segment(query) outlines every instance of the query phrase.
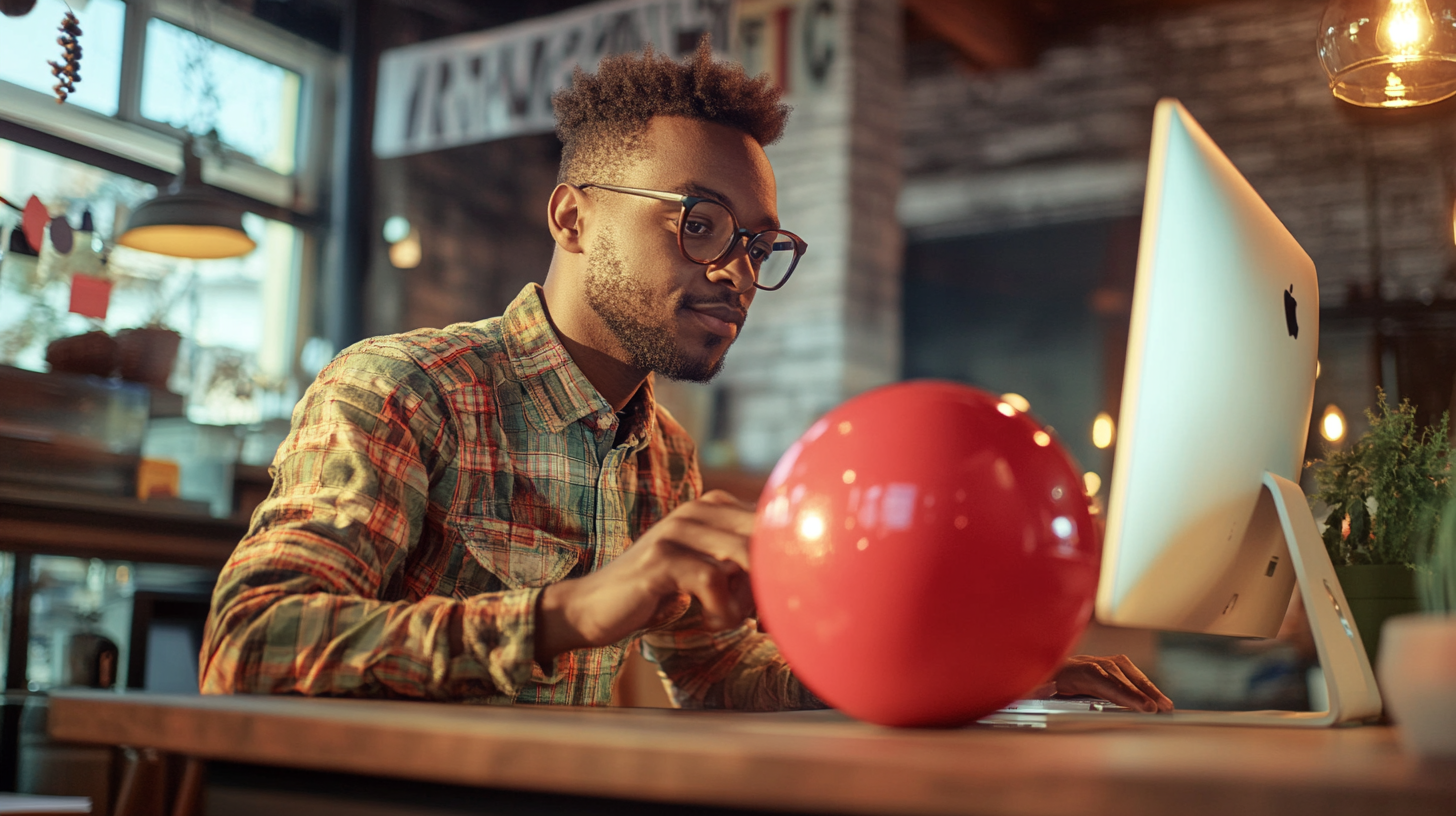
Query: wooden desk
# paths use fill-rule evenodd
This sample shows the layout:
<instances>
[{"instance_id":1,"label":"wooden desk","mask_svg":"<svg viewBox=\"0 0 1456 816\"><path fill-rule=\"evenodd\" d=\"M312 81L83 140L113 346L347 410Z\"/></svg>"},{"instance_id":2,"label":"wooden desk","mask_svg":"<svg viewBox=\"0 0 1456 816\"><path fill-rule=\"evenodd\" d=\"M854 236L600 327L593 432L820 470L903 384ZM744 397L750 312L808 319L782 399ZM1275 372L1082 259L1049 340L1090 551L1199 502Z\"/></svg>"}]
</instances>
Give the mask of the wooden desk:
<instances>
[{"instance_id":1,"label":"wooden desk","mask_svg":"<svg viewBox=\"0 0 1456 816\"><path fill-rule=\"evenodd\" d=\"M60 740L146 747L207 759L480 787L694 805L818 813L1027 814L1279 816L1456 814L1456 764L1423 765L1399 749L1393 729L1382 727L1318 730L1145 726L1038 732L978 727L943 731L891 730L850 721L833 712L758 714L627 709L493 708L420 703L255 697L191 697L62 692L50 702L50 734Z\"/></svg>"}]
</instances>

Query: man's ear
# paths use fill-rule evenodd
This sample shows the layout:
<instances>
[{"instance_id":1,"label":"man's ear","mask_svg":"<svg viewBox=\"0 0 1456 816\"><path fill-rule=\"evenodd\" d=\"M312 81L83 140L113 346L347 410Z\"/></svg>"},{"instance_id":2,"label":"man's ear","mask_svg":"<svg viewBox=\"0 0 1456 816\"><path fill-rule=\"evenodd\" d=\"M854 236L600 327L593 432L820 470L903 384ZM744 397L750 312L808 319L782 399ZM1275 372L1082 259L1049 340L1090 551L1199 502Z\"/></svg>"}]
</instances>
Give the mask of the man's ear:
<instances>
[{"instance_id":1,"label":"man's ear","mask_svg":"<svg viewBox=\"0 0 1456 816\"><path fill-rule=\"evenodd\" d=\"M569 184L562 183L557 185L550 198L548 206L548 227L555 242L564 251L575 254L581 254L584 250L582 231L585 220L585 210L591 206L591 201L581 189Z\"/></svg>"}]
</instances>

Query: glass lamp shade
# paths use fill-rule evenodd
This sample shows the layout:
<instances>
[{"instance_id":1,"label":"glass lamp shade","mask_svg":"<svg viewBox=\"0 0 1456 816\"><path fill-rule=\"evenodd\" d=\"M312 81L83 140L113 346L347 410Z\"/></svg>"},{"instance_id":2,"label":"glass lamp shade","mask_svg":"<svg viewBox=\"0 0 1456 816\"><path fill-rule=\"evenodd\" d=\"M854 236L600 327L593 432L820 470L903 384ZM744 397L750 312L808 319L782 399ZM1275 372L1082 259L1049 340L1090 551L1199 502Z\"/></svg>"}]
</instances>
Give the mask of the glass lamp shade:
<instances>
[{"instance_id":1,"label":"glass lamp shade","mask_svg":"<svg viewBox=\"0 0 1456 816\"><path fill-rule=\"evenodd\" d=\"M1456 95L1456 0L1331 0L1324 13L1317 41L1319 56L1329 77L1331 90L1337 98L1358 106L1396 108L1430 104Z\"/></svg>"},{"instance_id":2,"label":"glass lamp shade","mask_svg":"<svg viewBox=\"0 0 1456 816\"><path fill-rule=\"evenodd\" d=\"M242 227L242 211L205 186L201 179L201 159L192 152L190 140L184 147L184 168L167 192L143 203L131 214L126 231L117 238L118 245L169 256L196 259L217 259L245 255L257 247Z\"/></svg>"}]
</instances>

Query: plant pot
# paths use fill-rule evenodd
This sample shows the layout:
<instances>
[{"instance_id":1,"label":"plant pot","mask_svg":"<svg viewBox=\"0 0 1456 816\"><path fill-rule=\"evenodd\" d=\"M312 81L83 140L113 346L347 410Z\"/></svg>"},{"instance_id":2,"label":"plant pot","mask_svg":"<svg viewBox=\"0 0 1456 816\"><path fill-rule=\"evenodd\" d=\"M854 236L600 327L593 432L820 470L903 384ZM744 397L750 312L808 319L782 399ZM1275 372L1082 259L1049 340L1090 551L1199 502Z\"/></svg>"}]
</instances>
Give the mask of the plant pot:
<instances>
[{"instance_id":1,"label":"plant pot","mask_svg":"<svg viewBox=\"0 0 1456 816\"><path fill-rule=\"evenodd\" d=\"M116 367L118 354L118 342L104 331L98 330L79 335L59 338L49 343L46 349L46 360L52 372L110 377Z\"/></svg>"},{"instance_id":2,"label":"plant pot","mask_svg":"<svg viewBox=\"0 0 1456 816\"><path fill-rule=\"evenodd\" d=\"M1350 607L1350 615L1359 632L1372 666L1376 663L1383 625L1388 618L1421 611L1415 580L1415 572L1402 565L1356 565L1335 567L1335 572Z\"/></svg>"},{"instance_id":3,"label":"plant pot","mask_svg":"<svg viewBox=\"0 0 1456 816\"><path fill-rule=\"evenodd\" d=\"M119 374L123 379L146 384L165 391L176 358L182 335L169 329L159 328L122 329L117 334Z\"/></svg>"},{"instance_id":4,"label":"plant pot","mask_svg":"<svg viewBox=\"0 0 1456 816\"><path fill-rule=\"evenodd\" d=\"M1400 739L1406 749L1420 756L1456 759L1456 615L1415 614L1392 617L1385 625L1379 663L1382 695L1388 712L1397 723Z\"/></svg>"}]
</instances>

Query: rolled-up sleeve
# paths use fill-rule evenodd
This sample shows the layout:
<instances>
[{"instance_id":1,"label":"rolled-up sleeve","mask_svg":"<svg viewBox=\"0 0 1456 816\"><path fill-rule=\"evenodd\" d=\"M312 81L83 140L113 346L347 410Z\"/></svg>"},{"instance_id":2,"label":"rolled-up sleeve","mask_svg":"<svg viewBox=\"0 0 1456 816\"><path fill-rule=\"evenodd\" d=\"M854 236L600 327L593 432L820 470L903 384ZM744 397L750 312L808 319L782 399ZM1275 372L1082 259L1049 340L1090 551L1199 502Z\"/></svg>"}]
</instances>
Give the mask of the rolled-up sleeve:
<instances>
[{"instance_id":1,"label":"rolled-up sleeve","mask_svg":"<svg viewBox=\"0 0 1456 816\"><path fill-rule=\"evenodd\" d=\"M203 693L272 693L508 701L541 670L533 663L535 612L539 589L521 589L459 598L419 591L409 567L427 521L432 491L447 473L458 444L455 428L431 380L408 355L387 346L363 344L345 352L321 374L294 411L292 431L275 458L273 492L254 514L250 528L221 573L206 628L200 660L200 683Z\"/></svg>"},{"instance_id":2,"label":"rolled-up sleeve","mask_svg":"<svg viewBox=\"0 0 1456 816\"><path fill-rule=\"evenodd\" d=\"M695 601L688 613L671 630L648 633L641 638L644 657L658 665L673 704L681 708L702 709L735 709L751 711L774 711L824 708L828 707L799 681L769 636L759 631L755 622L751 620L738 629L715 633L696 628L702 613Z\"/></svg>"}]
</instances>

